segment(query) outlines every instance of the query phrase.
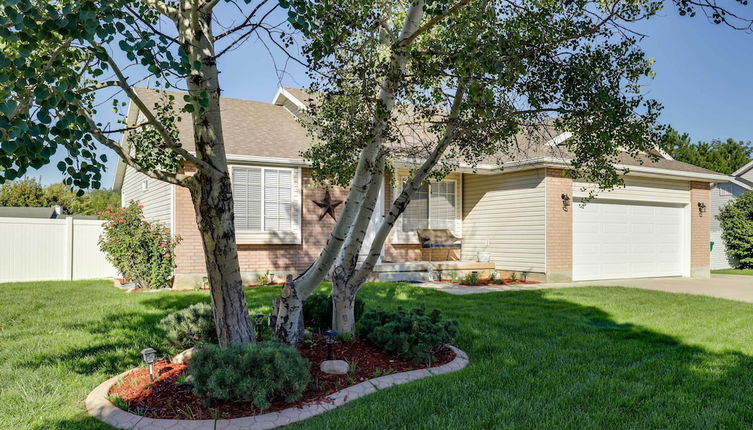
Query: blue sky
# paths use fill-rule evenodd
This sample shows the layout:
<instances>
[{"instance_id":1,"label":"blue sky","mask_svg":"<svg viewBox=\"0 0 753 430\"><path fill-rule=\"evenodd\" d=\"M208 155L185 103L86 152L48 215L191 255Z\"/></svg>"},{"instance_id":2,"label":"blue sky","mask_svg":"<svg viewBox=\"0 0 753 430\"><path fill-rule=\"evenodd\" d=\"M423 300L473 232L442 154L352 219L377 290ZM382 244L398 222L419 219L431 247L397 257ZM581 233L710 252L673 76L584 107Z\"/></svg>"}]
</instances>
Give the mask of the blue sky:
<instances>
[{"instance_id":1,"label":"blue sky","mask_svg":"<svg viewBox=\"0 0 753 430\"><path fill-rule=\"evenodd\" d=\"M655 59L656 78L646 82L644 89L649 97L659 100L665 106L660 121L669 124L682 132L688 132L693 140L707 140L730 137L746 141L753 140L753 35L708 23L704 17L680 17L671 9L633 28L648 36L641 41L641 45L649 56ZM305 86L308 81L302 66L290 62L286 64L284 57L278 54L273 57L262 43L250 39L246 44L224 57L219 64L224 96L263 101L271 101L280 83L287 86ZM62 177L55 167L55 162L37 171L31 170L26 176L39 178L46 184L60 181ZM108 170L104 173L103 186L110 187L113 182L116 157L110 152Z\"/></svg>"}]
</instances>

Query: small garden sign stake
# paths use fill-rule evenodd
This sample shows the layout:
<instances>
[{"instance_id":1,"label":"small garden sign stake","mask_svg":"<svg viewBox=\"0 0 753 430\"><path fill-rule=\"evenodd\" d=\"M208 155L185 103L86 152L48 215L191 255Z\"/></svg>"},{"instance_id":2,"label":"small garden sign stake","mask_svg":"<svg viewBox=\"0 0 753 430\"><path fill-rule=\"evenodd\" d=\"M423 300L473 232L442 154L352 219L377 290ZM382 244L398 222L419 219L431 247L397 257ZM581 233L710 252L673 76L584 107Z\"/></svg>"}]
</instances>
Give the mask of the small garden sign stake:
<instances>
[{"instance_id":1,"label":"small garden sign stake","mask_svg":"<svg viewBox=\"0 0 753 430\"><path fill-rule=\"evenodd\" d=\"M150 381L154 381L154 370L153 366L155 361L156 351L152 348L147 348L143 350L142 349L141 353L146 364L148 364Z\"/></svg>"},{"instance_id":2,"label":"small garden sign stake","mask_svg":"<svg viewBox=\"0 0 753 430\"><path fill-rule=\"evenodd\" d=\"M327 354L328 360L332 360L334 359L333 354L332 347L335 342L335 337L337 336L337 332L333 330L329 330L324 333L326 337L327 350Z\"/></svg>"},{"instance_id":3,"label":"small garden sign stake","mask_svg":"<svg viewBox=\"0 0 753 430\"><path fill-rule=\"evenodd\" d=\"M256 329L257 341L261 341L261 335L262 327L264 316L263 314L258 314L254 315L254 320Z\"/></svg>"}]
</instances>

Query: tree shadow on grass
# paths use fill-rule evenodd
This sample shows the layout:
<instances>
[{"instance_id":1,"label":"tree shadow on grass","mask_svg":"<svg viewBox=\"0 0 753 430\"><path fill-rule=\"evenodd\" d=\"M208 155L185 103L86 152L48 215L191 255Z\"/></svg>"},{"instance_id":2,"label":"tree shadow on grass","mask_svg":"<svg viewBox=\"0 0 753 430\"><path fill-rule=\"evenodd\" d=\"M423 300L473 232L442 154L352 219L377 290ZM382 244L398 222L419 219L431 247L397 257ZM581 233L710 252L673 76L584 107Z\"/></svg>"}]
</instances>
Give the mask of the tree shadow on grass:
<instances>
[{"instance_id":1,"label":"tree shadow on grass","mask_svg":"<svg viewBox=\"0 0 753 430\"><path fill-rule=\"evenodd\" d=\"M638 325L620 322L601 309L550 297L542 290L463 296L451 296L435 291L392 284L376 284L365 287L361 294L369 307L419 306L441 309L447 317L461 320L461 333L455 343L471 355L471 364L461 372L424 380L372 395L351 405L293 427L310 429L341 428L377 429L394 428L426 429L441 428L570 428L574 429L635 428L741 428L753 426L753 358L736 351L712 352ZM111 376L138 364L138 356L119 361L112 351L136 351L137 346L160 341L155 324L165 314L209 297L199 295L163 295L143 300L144 310L110 315L107 320L90 328L102 341L58 358L74 372L84 374L100 372ZM43 423L35 429L90 429L109 428L85 417ZM248 292L250 306L264 306L275 292L262 289ZM658 303L671 306L672 295Z\"/></svg>"},{"instance_id":2,"label":"tree shadow on grass","mask_svg":"<svg viewBox=\"0 0 753 430\"><path fill-rule=\"evenodd\" d=\"M456 344L470 354L471 364L463 371L374 395L349 411L338 411L294 427L310 429L336 428L347 425L365 429L396 428L427 429L463 426L467 428L594 428L753 428L753 411L749 406L753 399L753 358L737 351L712 352L643 326L617 321L602 309L550 298L542 290L460 296L427 294L404 287L381 286L365 288L364 297L369 304L374 297L403 297L396 304L411 305L422 303L429 309L440 308L446 316L461 320L461 332ZM667 305L665 312L671 312L672 295L658 303Z\"/></svg>"},{"instance_id":3,"label":"tree shadow on grass","mask_svg":"<svg viewBox=\"0 0 753 430\"><path fill-rule=\"evenodd\" d=\"M147 347L154 347L162 357L170 357L179 352L166 344L163 337L164 333L159 327L159 322L167 315L197 303L210 303L209 293L175 292L173 293L145 293L139 302L144 308L136 311L114 311L95 321L82 323L74 322L63 323L66 330L83 330L95 336L96 340L83 347L73 347L63 353L49 354L35 354L24 364L31 368L60 363L77 374L88 375L99 373L114 375L141 364L141 356L139 351ZM260 312L267 313L271 311L271 300L280 292L274 288L248 289L247 300L251 314Z\"/></svg>"}]
</instances>

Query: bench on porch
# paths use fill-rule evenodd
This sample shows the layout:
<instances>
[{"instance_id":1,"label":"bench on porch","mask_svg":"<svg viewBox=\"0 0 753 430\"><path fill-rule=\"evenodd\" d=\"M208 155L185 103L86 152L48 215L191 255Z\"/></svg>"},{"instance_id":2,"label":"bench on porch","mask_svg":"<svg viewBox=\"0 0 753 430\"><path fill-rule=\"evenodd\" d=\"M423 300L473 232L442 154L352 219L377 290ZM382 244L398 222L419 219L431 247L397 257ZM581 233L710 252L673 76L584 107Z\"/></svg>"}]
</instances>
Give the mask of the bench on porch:
<instances>
[{"instance_id":1,"label":"bench on porch","mask_svg":"<svg viewBox=\"0 0 753 430\"><path fill-rule=\"evenodd\" d=\"M449 260L450 253L452 249L460 249L462 246L460 237L455 236L449 229L417 229L416 231L421 248L427 248L431 249L438 248L443 248L447 249L447 256L446 260ZM432 253L429 251L429 261L432 261Z\"/></svg>"}]
</instances>

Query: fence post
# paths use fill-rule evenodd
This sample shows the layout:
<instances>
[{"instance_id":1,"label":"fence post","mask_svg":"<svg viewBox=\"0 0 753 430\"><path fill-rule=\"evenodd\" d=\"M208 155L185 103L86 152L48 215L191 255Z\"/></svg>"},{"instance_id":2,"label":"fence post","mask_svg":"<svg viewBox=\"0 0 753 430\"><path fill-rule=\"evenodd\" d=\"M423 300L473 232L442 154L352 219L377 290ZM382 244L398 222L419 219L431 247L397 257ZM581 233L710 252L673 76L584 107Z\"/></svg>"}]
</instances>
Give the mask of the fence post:
<instances>
[{"instance_id":1,"label":"fence post","mask_svg":"<svg viewBox=\"0 0 753 430\"><path fill-rule=\"evenodd\" d=\"M64 280L73 280L73 262L74 258L73 254L74 240L74 220L72 216L67 216L65 219L65 234L64 247L65 245L64 254L65 267Z\"/></svg>"}]
</instances>

